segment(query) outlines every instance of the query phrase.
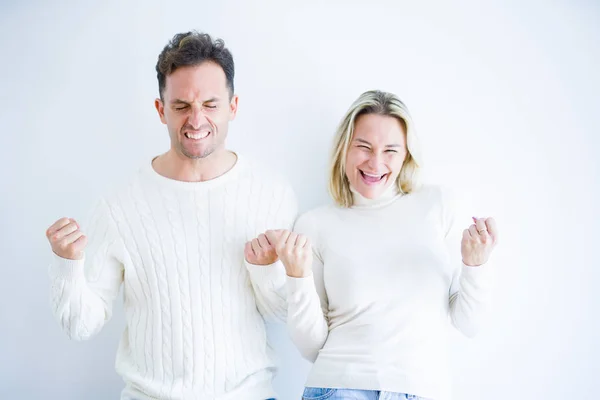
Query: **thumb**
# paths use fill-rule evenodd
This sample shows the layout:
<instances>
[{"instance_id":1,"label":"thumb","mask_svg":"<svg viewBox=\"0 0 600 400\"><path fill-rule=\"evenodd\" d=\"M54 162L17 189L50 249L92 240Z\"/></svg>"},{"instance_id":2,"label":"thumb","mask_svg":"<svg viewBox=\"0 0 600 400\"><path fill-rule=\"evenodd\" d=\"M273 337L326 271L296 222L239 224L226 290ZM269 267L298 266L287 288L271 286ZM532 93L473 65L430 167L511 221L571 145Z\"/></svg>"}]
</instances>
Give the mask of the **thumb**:
<instances>
[{"instance_id":1,"label":"thumb","mask_svg":"<svg viewBox=\"0 0 600 400\"><path fill-rule=\"evenodd\" d=\"M279 240L280 240L282 231L284 230L269 230L265 232L265 235L271 244L276 245Z\"/></svg>"}]
</instances>

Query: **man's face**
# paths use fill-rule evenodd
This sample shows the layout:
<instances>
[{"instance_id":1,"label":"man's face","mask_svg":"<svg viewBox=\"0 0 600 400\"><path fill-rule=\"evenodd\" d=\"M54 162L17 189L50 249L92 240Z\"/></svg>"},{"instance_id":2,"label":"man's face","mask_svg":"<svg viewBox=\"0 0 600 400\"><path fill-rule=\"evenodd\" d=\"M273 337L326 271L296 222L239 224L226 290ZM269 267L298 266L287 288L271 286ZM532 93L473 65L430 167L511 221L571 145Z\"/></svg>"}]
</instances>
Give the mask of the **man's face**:
<instances>
[{"instance_id":1,"label":"man's face","mask_svg":"<svg viewBox=\"0 0 600 400\"><path fill-rule=\"evenodd\" d=\"M224 150L229 121L234 119L237 111L238 97L230 95L225 74L223 70L218 64L206 61L199 65L180 67L166 77L163 99L156 99L155 104L162 122L167 125L171 142L171 148L179 154L191 159L202 159Z\"/></svg>"}]
</instances>

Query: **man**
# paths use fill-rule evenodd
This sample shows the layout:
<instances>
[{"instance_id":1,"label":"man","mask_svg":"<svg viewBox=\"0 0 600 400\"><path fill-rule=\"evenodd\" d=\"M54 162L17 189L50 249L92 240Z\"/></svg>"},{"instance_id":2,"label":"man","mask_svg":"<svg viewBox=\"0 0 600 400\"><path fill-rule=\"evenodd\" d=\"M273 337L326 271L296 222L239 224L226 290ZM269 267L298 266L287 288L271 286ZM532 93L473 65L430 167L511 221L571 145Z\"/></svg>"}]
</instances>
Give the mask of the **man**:
<instances>
[{"instance_id":1,"label":"man","mask_svg":"<svg viewBox=\"0 0 600 400\"><path fill-rule=\"evenodd\" d=\"M48 229L47 235L55 256L51 267L53 312L65 331L75 340L88 339L99 331L111 315L112 303L124 283L124 306L127 324L118 349L116 368L126 383L121 399L263 399L275 397L271 384L275 369L266 340L263 317L285 318L285 272L266 236L260 233L272 228L290 229L298 212L294 193L285 181L260 169L245 158L225 149L229 123L236 115L239 99L234 93L234 61L223 42L195 31L176 35L162 51L156 65L160 97L154 102L160 118L169 130L171 149L146 164L126 187L101 200L84 235L76 220L63 217Z\"/></svg>"}]
</instances>

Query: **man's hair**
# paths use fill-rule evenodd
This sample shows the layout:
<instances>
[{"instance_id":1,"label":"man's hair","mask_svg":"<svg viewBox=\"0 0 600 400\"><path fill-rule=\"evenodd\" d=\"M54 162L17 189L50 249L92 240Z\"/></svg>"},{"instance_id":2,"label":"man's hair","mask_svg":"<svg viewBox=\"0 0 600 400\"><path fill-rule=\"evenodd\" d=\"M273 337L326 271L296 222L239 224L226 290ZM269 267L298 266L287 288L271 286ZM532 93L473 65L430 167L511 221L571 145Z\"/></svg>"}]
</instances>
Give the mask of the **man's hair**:
<instances>
[{"instance_id":1,"label":"man's hair","mask_svg":"<svg viewBox=\"0 0 600 400\"><path fill-rule=\"evenodd\" d=\"M209 34L191 31L189 32L176 34L164 48L160 54L156 66L157 75L159 87L159 95L162 101L166 82L166 77L174 72L177 68L185 66L196 66L206 62L214 62L222 68L225 74L231 98L234 93L234 63L232 55L226 47L222 39L213 40Z\"/></svg>"}]
</instances>

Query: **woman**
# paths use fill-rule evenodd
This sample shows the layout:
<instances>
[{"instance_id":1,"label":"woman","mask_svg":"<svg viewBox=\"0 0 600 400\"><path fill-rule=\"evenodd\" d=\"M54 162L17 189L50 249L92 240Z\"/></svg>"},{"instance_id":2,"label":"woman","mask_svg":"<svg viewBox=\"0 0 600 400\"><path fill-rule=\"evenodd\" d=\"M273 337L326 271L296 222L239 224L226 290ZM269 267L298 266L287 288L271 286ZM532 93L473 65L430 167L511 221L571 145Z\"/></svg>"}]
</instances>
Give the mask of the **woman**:
<instances>
[{"instance_id":1,"label":"woman","mask_svg":"<svg viewBox=\"0 0 600 400\"><path fill-rule=\"evenodd\" d=\"M492 218L473 218L473 224L464 231L460 245L462 260L452 258L446 246L453 223L452 204L438 187L418 186L416 179L420 161L413 125L406 107L395 95L377 91L370 91L361 95L348 111L337 132L330 171L329 188L336 205L318 208L298 218L294 231L270 235L288 274L288 326L293 340L303 356L314 363L302 399L446 399L449 393L446 359L446 335L449 322L468 337L475 333L489 293L490 267L485 265L499 236ZM449 244L458 250L459 240Z\"/></svg>"}]
</instances>

